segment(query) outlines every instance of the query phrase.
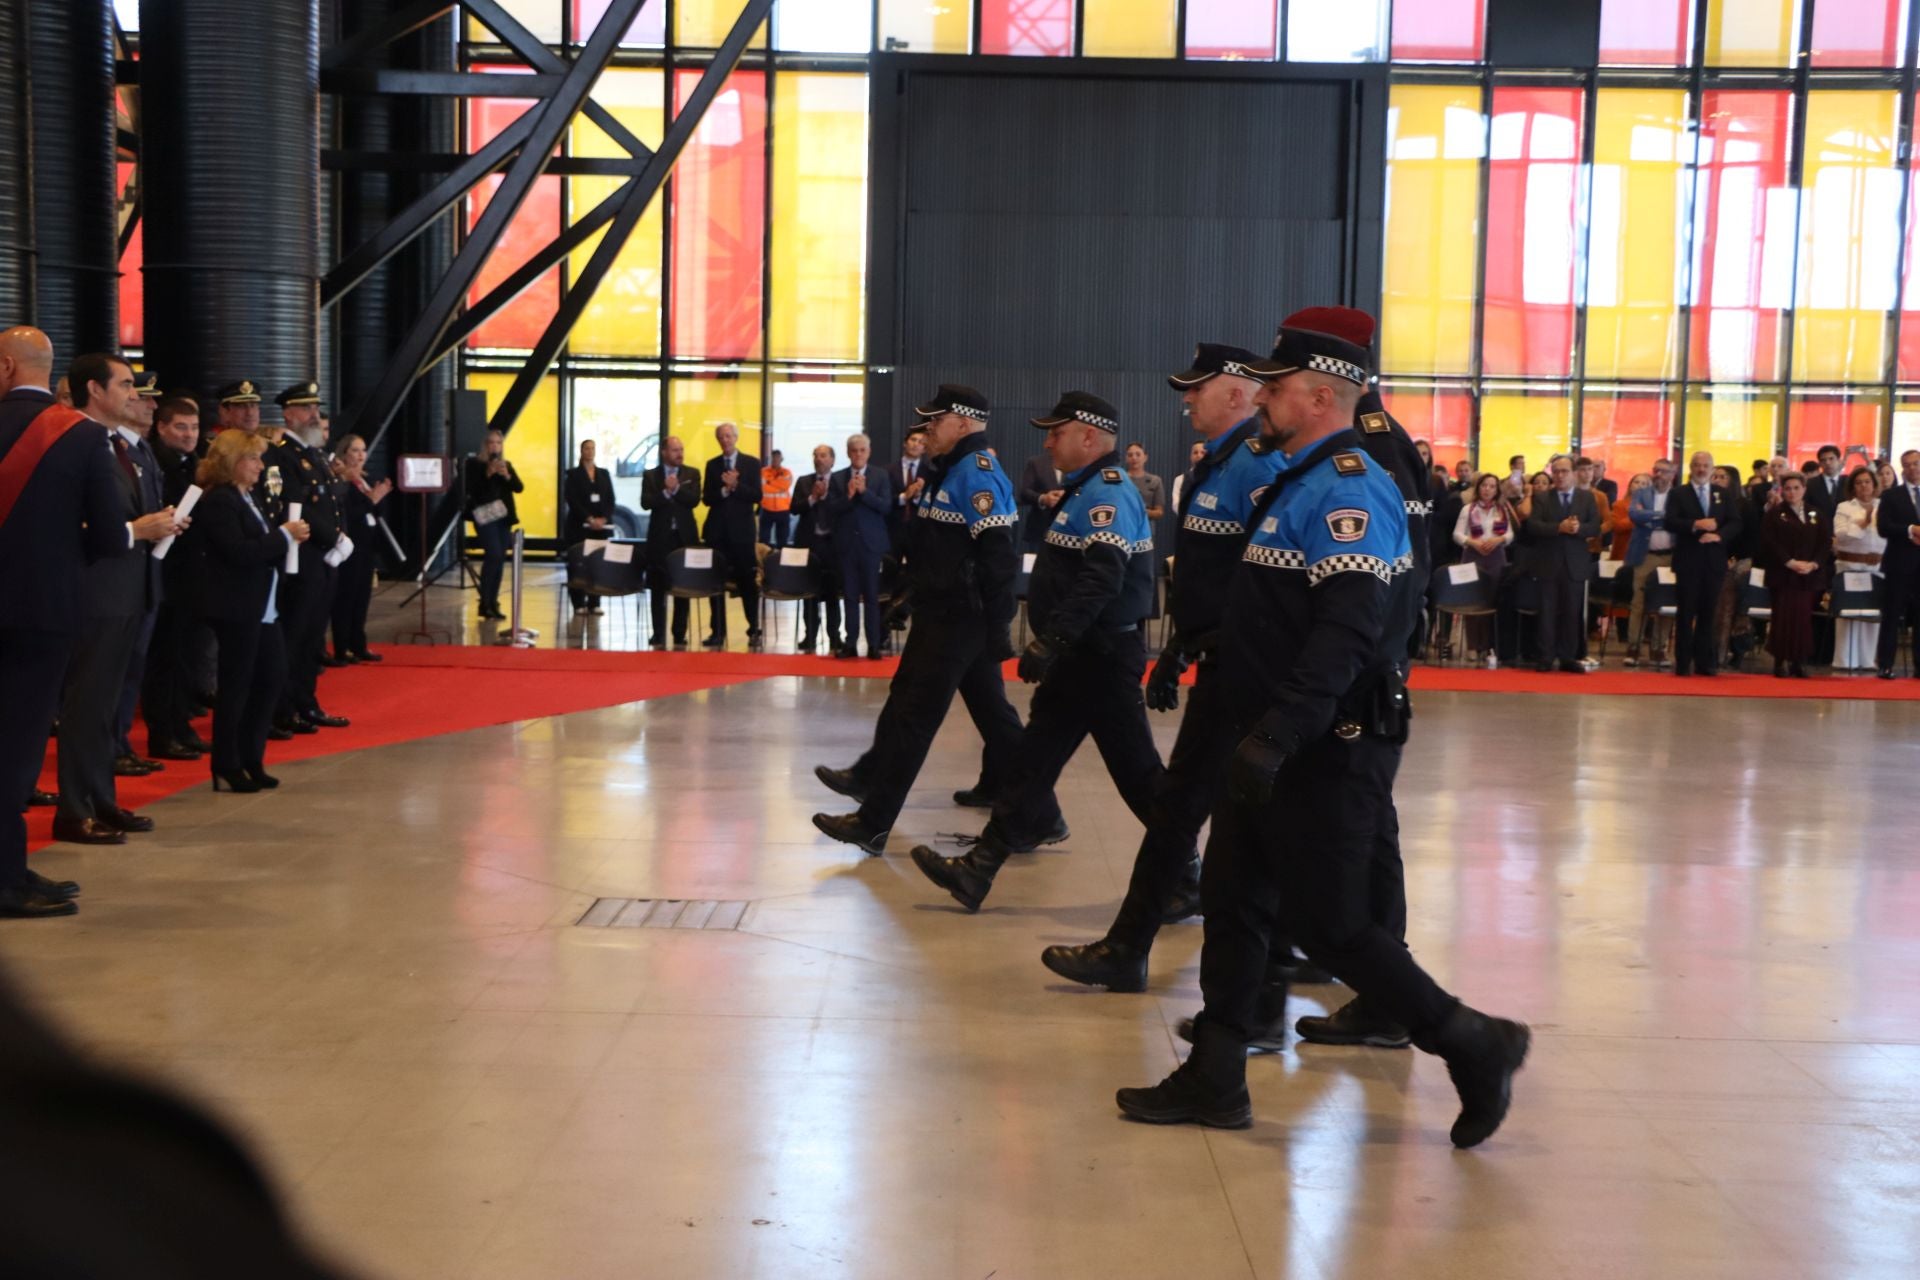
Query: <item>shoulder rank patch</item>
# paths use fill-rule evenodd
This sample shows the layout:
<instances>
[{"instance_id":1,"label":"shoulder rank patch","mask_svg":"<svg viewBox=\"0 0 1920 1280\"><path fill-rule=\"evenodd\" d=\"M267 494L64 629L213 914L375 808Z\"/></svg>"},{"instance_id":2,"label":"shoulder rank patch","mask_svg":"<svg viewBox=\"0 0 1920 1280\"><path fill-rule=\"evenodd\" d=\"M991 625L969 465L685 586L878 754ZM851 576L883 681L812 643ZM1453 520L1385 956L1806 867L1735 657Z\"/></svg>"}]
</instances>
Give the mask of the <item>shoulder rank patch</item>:
<instances>
[{"instance_id":1,"label":"shoulder rank patch","mask_svg":"<svg viewBox=\"0 0 1920 1280\"><path fill-rule=\"evenodd\" d=\"M1115 484L1119 483L1123 477L1123 473L1117 469L1107 468L1102 471L1102 478L1108 483Z\"/></svg>"},{"instance_id":2,"label":"shoulder rank patch","mask_svg":"<svg viewBox=\"0 0 1920 1280\"><path fill-rule=\"evenodd\" d=\"M1332 537L1336 542L1347 543L1359 541L1365 534L1369 521L1369 512L1358 508L1342 508L1327 514L1326 521Z\"/></svg>"},{"instance_id":3,"label":"shoulder rank patch","mask_svg":"<svg viewBox=\"0 0 1920 1280\"><path fill-rule=\"evenodd\" d=\"M977 469L989 471L993 470L994 462L992 456L983 452L975 453Z\"/></svg>"},{"instance_id":4,"label":"shoulder rank patch","mask_svg":"<svg viewBox=\"0 0 1920 1280\"><path fill-rule=\"evenodd\" d=\"M1362 415L1360 421L1363 431L1370 433L1384 433L1390 431L1390 424L1386 414L1377 412Z\"/></svg>"},{"instance_id":5,"label":"shoulder rank patch","mask_svg":"<svg viewBox=\"0 0 1920 1280\"><path fill-rule=\"evenodd\" d=\"M1249 436L1245 441L1245 446L1251 454L1264 455L1270 451L1270 447L1263 437L1257 433Z\"/></svg>"},{"instance_id":6,"label":"shoulder rank patch","mask_svg":"<svg viewBox=\"0 0 1920 1280\"><path fill-rule=\"evenodd\" d=\"M1102 528L1110 526L1113 522L1117 513L1116 507L1112 505L1099 505L1091 508L1088 512L1088 518L1091 525L1096 528Z\"/></svg>"},{"instance_id":7,"label":"shoulder rank patch","mask_svg":"<svg viewBox=\"0 0 1920 1280\"><path fill-rule=\"evenodd\" d=\"M995 505L994 496L990 491L982 490L972 494L971 503L977 513L983 516L991 514Z\"/></svg>"},{"instance_id":8,"label":"shoulder rank patch","mask_svg":"<svg viewBox=\"0 0 1920 1280\"><path fill-rule=\"evenodd\" d=\"M1332 462L1337 472L1342 475L1352 475L1363 474L1366 470L1366 464L1363 455L1357 452L1345 451L1332 454Z\"/></svg>"}]
</instances>

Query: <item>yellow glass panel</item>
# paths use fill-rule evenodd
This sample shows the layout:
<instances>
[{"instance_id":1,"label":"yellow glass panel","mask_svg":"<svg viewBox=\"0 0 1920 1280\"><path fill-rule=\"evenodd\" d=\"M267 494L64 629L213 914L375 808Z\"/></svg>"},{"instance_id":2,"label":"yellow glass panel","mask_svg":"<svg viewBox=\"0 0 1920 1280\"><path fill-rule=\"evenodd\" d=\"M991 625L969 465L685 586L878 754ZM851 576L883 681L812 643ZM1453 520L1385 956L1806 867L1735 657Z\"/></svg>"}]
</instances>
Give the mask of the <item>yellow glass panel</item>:
<instances>
[{"instance_id":1,"label":"yellow glass panel","mask_svg":"<svg viewBox=\"0 0 1920 1280\"><path fill-rule=\"evenodd\" d=\"M889 47L917 53L969 53L971 41L971 6L968 0L879 0L879 35L881 49Z\"/></svg>"},{"instance_id":2,"label":"yellow glass panel","mask_svg":"<svg viewBox=\"0 0 1920 1280\"><path fill-rule=\"evenodd\" d=\"M1797 0L1709 0L1707 23L1706 64L1712 66L1778 67L1789 65L1794 48L1799 8Z\"/></svg>"},{"instance_id":3,"label":"yellow glass panel","mask_svg":"<svg viewBox=\"0 0 1920 1280\"><path fill-rule=\"evenodd\" d=\"M654 197L569 337L570 349L577 354L648 357L660 354L663 227L660 196ZM664 126L664 78L657 69L608 69L593 90L593 97L649 147L659 145ZM581 115L571 127L571 152L575 157L620 158L628 153L597 125ZM624 184L625 178L584 176L571 178L571 214L577 221ZM604 235L597 235L571 255L570 274L578 279Z\"/></svg>"},{"instance_id":4,"label":"yellow glass panel","mask_svg":"<svg viewBox=\"0 0 1920 1280\"><path fill-rule=\"evenodd\" d=\"M1684 259L1680 233L1692 146L1687 121L1687 94L1682 90L1600 88L1597 102L1587 296L1586 371L1587 377L1676 377L1680 334L1678 306L1683 292Z\"/></svg>"},{"instance_id":5,"label":"yellow glass panel","mask_svg":"<svg viewBox=\"0 0 1920 1280\"><path fill-rule=\"evenodd\" d=\"M502 7L535 37L549 44L558 44L562 37L561 11L563 0L503 0ZM500 37L478 19L469 17L467 23L468 41L479 43L500 43Z\"/></svg>"},{"instance_id":6,"label":"yellow glass panel","mask_svg":"<svg viewBox=\"0 0 1920 1280\"><path fill-rule=\"evenodd\" d=\"M1390 98L1383 305L1381 338L1382 370L1391 373L1469 373L1473 347L1480 164L1485 147L1485 119L1477 86L1394 85Z\"/></svg>"},{"instance_id":7,"label":"yellow glass panel","mask_svg":"<svg viewBox=\"0 0 1920 1280\"><path fill-rule=\"evenodd\" d=\"M866 213L867 126L867 80L863 74L779 73L774 92L774 152L770 338L772 356L859 360L862 355Z\"/></svg>"},{"instance_id":8,"label":"yellow glass panel","mask_svg":"<svg viewBox=\"0 0 1920 1280\"><path fill-rule=\"evenodd\" d=\"M1694 452L1704 450L1712 454L1717 464L1737 467L1745 477L1753 459L1773 457L1779 436L1781 409L1778 397L1766 395L1754 397L1733 391L1717 392L1695 389L1688 393L1681 456L1683 466Z\"/></svg>"},{"instance_id":9,"label":"yellow glass panel","mask_svg":"<svg viewBox=\"0 0 1920 1280\"><path fill-rule=\"evenodd\" d=\"M714 431L720 422L733 422L739 431L738 451L760 457L762 416L760 379L756 376L681 377L672 382L669 405L669 433L680 438L685 446L685 464L703 472L706 461L719 453Z\"/></svg>"},{"instance_id":10,"label":"yellow glass panel","mask_svg":"<svg viewBox=\"0 0 1920 1280\"><path fill-rule=\"evenodd\" d=\"M550 375L542 379L517 421L507 432L504 453L525 485L524 491L516 497L516 510L527 538L557 537L559 412L558 379ZM489 421L516 378L512 373L469 373L467 388L486 392Z\"/></svg>"},{"instance_id":11,"label":"yellow glass panel","mask_svg":"<svg viewBox=\"0 0 1920 1280\"><path fill-rule=\"evenodd\" d=\"M1899 208L1903 181L1895 160L1897 92L1887 91L1815 91L1808 94L1800 218L1800 234L1792 374L1795 381L1880 381L1885 375L1889 323L1900 269Z\"/></svg>"},{"instance_id":12,"label":"yellow glass panel","mask_svg":"<svg viewBox=\"0 0 1920 1280\"><path fill-rule=\"evenodd\" d=\"M1173 57L1176 51L1177 6L1174 0L1084 0L1082 49L1085 56L1135 57Z\"/></svg>"},{"instance_id":13,"label":"yellow glass panel","mask_svg":"<svg viewBox=\"0 0 1920 1280\"><path fill-rule=\"evenodd\" d=\"M724 40L744 7L744 0L676 0L674 13L675 41L680 46L695 48L717 48ZM766 48L767 24L763 21L749 44L749 48Z\"/></svg>"},{"instance_id":14,"label":"yellow glass panel","mask_svg":"<svg viewBox=\"0 0 1920 1280\"><path fill-rule=\"evenodd\" d=\"M1478 455L1485 469L1516 454L1525 455L1531 470L1542 470L1549 455L1567 451L1571 435L1570 399L1564 395L1509 392L1488 392L1482 402Z\"/></svg>"}]
</instances>

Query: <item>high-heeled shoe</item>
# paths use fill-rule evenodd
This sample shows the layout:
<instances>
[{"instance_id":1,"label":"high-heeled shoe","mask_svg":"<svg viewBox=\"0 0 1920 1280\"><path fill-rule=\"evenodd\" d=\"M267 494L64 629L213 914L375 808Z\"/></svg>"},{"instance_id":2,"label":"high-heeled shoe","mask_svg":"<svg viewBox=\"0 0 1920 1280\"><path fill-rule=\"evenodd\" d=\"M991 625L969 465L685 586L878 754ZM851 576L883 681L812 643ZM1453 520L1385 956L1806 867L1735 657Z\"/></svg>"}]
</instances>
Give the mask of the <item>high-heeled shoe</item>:
<instances>
[{"instance_id":1,"label":"high-heeled shoe","mask_svg":"<svg viewBox=\"0 0 1920 1280\"><path fill-rule=\"evenodd\" d=\"M231 792L245 794L259 792L261 785L243 772L226 773L216 770L212 772L212 789L217 793L224 787Z\"/></svg>"},{"instance_id":2,"label":"high-heeled shoe","mask_svg":"<svg viewBox=\"0 0 1920 1280\"><path fill-rule=\"evenodd\" d=\"M280 784L280 780L276 777L265 772L263 768L249 768L244 771L246 777L262 789L269 790L276 789Z\"/></svg>"}]
</instances>

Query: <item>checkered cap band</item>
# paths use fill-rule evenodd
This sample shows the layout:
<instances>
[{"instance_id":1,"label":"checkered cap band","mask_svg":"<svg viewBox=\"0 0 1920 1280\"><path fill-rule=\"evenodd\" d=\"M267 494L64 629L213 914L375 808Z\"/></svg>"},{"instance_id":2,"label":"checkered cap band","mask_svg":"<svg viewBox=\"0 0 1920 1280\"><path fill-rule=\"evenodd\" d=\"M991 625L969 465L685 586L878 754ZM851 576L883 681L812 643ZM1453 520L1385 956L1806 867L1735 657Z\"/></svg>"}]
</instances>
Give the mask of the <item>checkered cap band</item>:
<instances>
[{"instance_id":1,"label":"checkered cap band","mask_svg":"<svg viewBox=\"0 0 1920 1280\"><path fill-rule=\"evenodd\" d=\"M1359 365L1339 358L1322 354L1314 354L1309 357L1307 367L1311 370L1342 378L1362 386L1366 385L1368 378L1366 371Z\"/></svg>"}]
</instances>

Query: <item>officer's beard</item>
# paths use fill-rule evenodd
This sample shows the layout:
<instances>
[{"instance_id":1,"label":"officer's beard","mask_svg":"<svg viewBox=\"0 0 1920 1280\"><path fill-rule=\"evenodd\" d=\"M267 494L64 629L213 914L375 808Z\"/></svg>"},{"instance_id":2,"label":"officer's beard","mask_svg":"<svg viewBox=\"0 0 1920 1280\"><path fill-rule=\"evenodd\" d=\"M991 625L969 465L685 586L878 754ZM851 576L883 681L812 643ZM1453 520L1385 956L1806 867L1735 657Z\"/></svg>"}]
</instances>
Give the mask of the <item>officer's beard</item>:
<instances>
[{"instance_id":1,"label":"officer's beard","mask_svg":"<svg viewBox=\"0 0 1920 1280\"><path fill-rule=\"evenodd\" d=\"M1262 405L1258 410L1260 435L1263 441L1284 451L1286 445L1297 435L1297 428L1277 423L1271 415L1271 407Z\"/></svg>"}]
</instances>

